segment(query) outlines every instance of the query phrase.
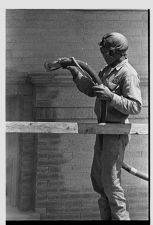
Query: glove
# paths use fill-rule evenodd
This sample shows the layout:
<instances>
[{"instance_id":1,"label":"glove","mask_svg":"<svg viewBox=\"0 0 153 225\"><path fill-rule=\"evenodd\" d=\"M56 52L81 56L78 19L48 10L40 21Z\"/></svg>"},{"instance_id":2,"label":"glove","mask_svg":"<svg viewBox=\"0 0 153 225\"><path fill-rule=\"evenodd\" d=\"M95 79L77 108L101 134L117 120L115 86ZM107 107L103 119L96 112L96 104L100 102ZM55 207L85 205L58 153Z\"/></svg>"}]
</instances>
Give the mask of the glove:
<instances>
[{"instance_id":1,"label":"glove","mask_svg":"<svg viewBox=\"0 0 153 225\"><path fill-rule=\"evenodd\" d=\"M48 72L49 72L51 67L49 62L45 62L44 65L45 70Z\"/></svg>"},{"instance_id":2,"label":"glove","mask_svg":"<svg viewBox=\"0 0 153 225\"><path fill-rule=\"evenodd\" d=\"M102 100L111 101L113 97L113 93L109 90L109 88L102 84L100 85L96 85L91 88L95 91L94 92L98 98Z\"/></svg>"},{"instance_id":3,"label":"glove","mask_svg":"<svg viewBox=\"0 0 153 225\"><path fill-rule=\"evenodd\" d=\"M65 69L68 69L71 73L73 77L74 81L76 77L80 74L78 69L74 66L69 66Z\"/></svg>"}]
</instances>

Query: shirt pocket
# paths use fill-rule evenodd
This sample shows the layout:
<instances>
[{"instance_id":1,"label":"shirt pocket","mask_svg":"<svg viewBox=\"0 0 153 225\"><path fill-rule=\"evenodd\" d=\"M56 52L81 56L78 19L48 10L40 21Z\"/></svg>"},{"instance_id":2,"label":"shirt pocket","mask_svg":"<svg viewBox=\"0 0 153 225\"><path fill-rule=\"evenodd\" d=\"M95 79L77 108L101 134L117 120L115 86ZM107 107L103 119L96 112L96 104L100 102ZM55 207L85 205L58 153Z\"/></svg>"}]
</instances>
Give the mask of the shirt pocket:
<instances>
[{"instance_id":1,"label":"shirt pocket","mask_svg":"<svg viewBox=\"0 0 153 225\"><path fill-rule=\"evenodd\" d=\"M119 88L119 84L108 81L107 84L108 88L113 92L114 92Z\"/></svg>"},{"instance_id":2,"label":"shirt pocket","mask_svg":"<svg viewBox=\"0 0 153 225\"><path fill-rule=\"evenodd\" d=\"M112 92L117 94L120 95L121 95L121 76L114 76L113 79L108 79L106 80L107 84L107 86Z\"/></svg>"}]
</instances>

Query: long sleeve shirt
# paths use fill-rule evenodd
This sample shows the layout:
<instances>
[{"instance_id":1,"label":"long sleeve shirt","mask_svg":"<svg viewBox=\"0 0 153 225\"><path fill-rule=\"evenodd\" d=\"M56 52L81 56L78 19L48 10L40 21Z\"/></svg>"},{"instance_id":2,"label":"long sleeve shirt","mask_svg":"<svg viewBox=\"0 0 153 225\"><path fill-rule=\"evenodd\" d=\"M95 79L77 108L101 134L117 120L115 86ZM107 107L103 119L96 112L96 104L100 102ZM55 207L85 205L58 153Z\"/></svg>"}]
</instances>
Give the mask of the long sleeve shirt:
<instances>
[{"instance_id":1,"label":"long sleeve shirt","mask_svg":"<svg viewBox=\"0 0 153 225\"><path fill-rule=\"evenodd\" d=\"M130 114L134 115L140 113L142 107L142 103L140 85L139 87L140 81L138 75L134 68L129 64L127 59L125 59L125 60L113 68L112 68L108 65L102 70L99 72L99 76L102 81L102 83L108 87L113 93L113 97L111 101L112 102L106 102L106 115L105 122L111 122L124 123L129 121L127 119ZM91 97L95 97L95 95L92 89L92 87L94 84L90 79L86 77L79 73L79 74L74 80L79 90L85 94ZM95 110L94 108L98 120L101 116L101 107L100 105L102 100L98 98L96 98L95 106Z\"/></svg>"}]
</instances>

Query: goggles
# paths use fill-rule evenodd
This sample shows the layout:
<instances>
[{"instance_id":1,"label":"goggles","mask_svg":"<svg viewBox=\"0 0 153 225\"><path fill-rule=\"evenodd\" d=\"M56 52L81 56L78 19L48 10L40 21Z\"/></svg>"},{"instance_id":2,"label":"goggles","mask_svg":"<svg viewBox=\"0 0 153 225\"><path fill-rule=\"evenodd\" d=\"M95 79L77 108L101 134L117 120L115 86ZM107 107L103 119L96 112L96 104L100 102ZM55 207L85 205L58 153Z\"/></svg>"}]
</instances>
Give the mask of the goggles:
<instances>
[{"instance_id":1,"label":"goggles","mask_svg":"<svg viewBox=\"0 0 153 225\"><path fill-rule=\"evenodd\" d=\"M103 42L104 41L100 41L99 43L98 41L98 46L103 47L104 47Z\"/></svg>"}]
</instances>

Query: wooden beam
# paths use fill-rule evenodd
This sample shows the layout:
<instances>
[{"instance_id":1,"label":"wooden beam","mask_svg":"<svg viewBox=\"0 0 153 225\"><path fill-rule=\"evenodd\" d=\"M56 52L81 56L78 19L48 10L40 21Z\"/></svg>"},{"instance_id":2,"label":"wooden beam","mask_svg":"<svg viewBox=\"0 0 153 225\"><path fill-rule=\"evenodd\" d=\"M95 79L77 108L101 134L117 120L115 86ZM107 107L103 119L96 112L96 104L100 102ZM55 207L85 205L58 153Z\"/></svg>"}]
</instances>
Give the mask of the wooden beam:
<instances>
[{"instance_id":1,"label":"wooden beam","mask_svg":"<svg viewBox=\"0 0 153 225\"><path fill-rule=\"evenodd\" d=\"M147 135L148 133L148 125L146 124L135 124L137 123L128 124L106 123L101 124L93 123L86 123L66 122L32 122L12 121L13 122L7 121L6 124L6 132L11 133L64 133L85 134L142 134Z\"/></svg>"}]
</instances>

